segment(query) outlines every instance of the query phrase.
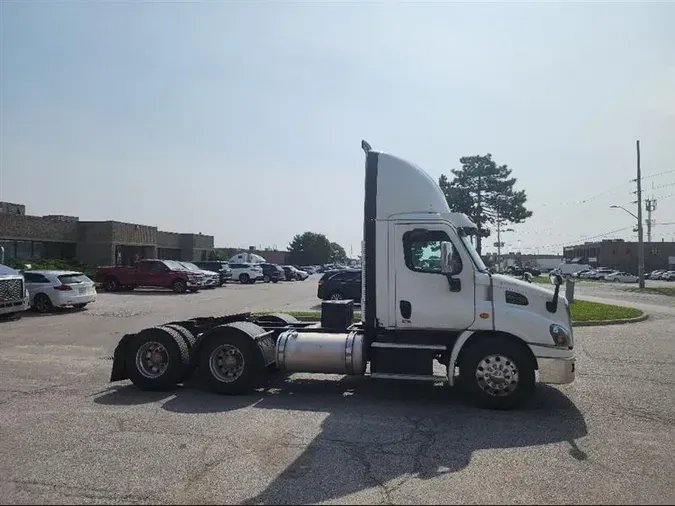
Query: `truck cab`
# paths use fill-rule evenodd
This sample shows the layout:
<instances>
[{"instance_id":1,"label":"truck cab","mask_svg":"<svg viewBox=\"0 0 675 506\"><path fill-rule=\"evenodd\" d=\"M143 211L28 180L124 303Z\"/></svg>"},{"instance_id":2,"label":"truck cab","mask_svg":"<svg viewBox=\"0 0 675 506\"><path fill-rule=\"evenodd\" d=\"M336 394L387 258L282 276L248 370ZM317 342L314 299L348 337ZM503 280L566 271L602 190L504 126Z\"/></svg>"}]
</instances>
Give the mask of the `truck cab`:
<instances>
[{"instance_id":1,"label":"truck cab","mask_svg":"<svg viewBox=\"0 0 675 506\"><path fill-rule=\"evenodd\" d=\"M472 245L471 236L476 227L466 215L450 211L445 196L435 181L416 165L390 154L374 151L364 142L362 147L366 153L364 218L362 319L371 376L404 379L434 379L433 359L447 366L447 382L452 385L458 382L484 403L499 407L517 403L532 392L537 370L541 382L568 383L574 380L574 351L569 304L559 293L560 278L553 278L557 285L554 292L507 276L491 274Z\"/></svg>"}]
</instances>

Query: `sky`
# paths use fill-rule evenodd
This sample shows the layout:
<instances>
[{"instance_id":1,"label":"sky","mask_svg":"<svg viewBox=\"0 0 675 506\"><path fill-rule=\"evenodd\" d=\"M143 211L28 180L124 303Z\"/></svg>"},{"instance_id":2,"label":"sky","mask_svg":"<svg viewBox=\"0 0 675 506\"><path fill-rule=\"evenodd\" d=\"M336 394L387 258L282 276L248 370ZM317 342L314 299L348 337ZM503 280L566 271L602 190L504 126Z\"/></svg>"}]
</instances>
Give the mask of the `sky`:
<instances>
[{"instance_id":1,"label":"sky","mask_svg":"<svg viewBox=\"0 0 675 506\"><path fill-rule=\"evenodd\" d=\"M319 231L357 256L362 236L364 157L359 141L412 161L436 178L460 166L459 157L491 153L495 162L510 166L534 216L503 235L504 251L559 254L564 246L598 238L636 239L634 217L609 205L623 205L635 214L636 140L640 139L645 195L657 197L653 240L675 240L675 30L675 2L605 3L239 2L1 1L0 6L0 200L25 204L29 215L66 214L85 220L114 220L153 225L163 230L212 234L218 247L286 247L295 233Z\"/></svg>"}]
</instances>

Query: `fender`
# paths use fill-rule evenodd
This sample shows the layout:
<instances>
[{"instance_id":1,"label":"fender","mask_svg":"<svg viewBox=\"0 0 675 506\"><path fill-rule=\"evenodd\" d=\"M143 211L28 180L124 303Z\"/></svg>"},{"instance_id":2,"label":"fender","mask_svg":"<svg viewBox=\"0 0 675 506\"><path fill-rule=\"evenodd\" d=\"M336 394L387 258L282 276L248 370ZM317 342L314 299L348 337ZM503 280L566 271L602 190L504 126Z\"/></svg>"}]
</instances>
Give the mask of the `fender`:
<instances>
[{"instance_id":1,"label":"fender","mask_svg":"<svg viewBox=\"0 0 675 506\"><path fill-rule=\"evenodd\" d=\"M448 365L448 382L450 386L454 386L454 367L462 347L475 332L467 329L466 331L462 332L454 344L451 353Z\"/></svg>"}]
</instances>

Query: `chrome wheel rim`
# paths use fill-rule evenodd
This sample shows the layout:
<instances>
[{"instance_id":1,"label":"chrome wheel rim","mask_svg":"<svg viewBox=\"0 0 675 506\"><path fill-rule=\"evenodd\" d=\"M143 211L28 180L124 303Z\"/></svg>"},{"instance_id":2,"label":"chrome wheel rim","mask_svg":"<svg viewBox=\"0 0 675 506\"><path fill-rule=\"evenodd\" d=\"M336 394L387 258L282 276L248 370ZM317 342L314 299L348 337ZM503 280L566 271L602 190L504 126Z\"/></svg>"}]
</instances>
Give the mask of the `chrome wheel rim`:
<instances>
[{"instance_id":1,"label":"chrome wheel rim","mask_svg":"<svg viewBox=\"0 0 675 506\"><path fill-rule=\"evenodd\" d=\"M138 350L136 356L136 366L138 371L145 377L151 379L155 379L160 377L165 373L168 368L169 362L169 356L168 351L165 346L158 342L154 341L150 341L143 344Z\"/></svg>"},{"instance_id":2,"label":"chrome wheel rim","mask_svg":"<svg viewBox=\"0 0 675 506\"><path fill-rule=\"evenodd\" d=\"M331 294L331 300L342 300L342 295L339 293L335 293Z\"/></svg>"},{"instance_id":3,"label":"chrome wheel rim","mask_svg":"<svg viewBox=\"0 0 675 506\"><path fill-rule=\"evenodd\" d=\"M214 349L210 356L209 363L210 371L213 377L222 382L227 383L233 382L240 378L245 368L245 360L243 355L238 348L230 344L223 344Z\"/></svg>"},{"instance_id":4,"label":"chrome wheel rim","mask_svg":"<svg viewBox=\"0 0 675 506\"><path fill-rule=\"evenodd\" d=\"M501 355L490 355L483 358L478 364L475 373L476 380L480 388L486 393L492 396L499 397L510 395L517 389L519 382L519 369L511 358Z\"/></svg>"}]
</instances>

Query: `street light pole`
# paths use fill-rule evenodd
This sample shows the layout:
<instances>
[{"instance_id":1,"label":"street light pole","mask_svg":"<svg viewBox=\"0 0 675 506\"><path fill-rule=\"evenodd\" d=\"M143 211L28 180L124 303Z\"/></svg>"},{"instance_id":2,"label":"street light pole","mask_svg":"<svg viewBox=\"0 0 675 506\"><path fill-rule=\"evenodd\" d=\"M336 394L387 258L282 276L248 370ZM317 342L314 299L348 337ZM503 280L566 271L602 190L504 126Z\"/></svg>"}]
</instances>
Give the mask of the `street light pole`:
<instances>
[{"instance_id":1,"label":"street light pole","mask_svg":"<svg viewBox=\"0 0 675 506\"><path fill-rule=\"evenodd\" d=\"M638 228L638 266L639 288L645 288L644 269L644 253L643 234L642 211L642 197L641 176L640 153L640 141L636 140L637 162L637 184Z\"/></svg>"}]
</instances>

